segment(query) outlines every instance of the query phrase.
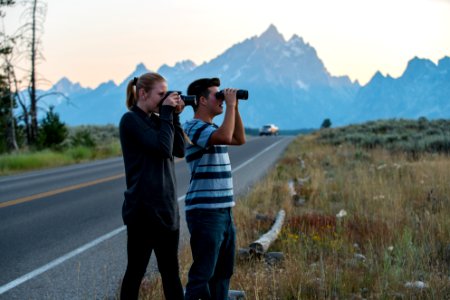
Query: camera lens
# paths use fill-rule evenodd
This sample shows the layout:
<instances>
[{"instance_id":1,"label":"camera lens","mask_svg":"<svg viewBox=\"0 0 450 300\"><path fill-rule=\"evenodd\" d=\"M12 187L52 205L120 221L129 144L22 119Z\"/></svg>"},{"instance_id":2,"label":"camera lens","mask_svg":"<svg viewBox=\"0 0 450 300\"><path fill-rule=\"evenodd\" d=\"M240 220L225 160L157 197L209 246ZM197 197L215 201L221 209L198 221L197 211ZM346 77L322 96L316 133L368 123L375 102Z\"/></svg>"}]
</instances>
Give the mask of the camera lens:
<instances>
[{"instance_id":1,"label":"camera lens","mask_svg":"<svg viewBox=\"0 0 450 300\"><path fill-rule=\"evenodd\" d=\"M186 106L193 106L193 107L197 106L197 102L196 97L195 95L181 95L181 98L184 102Z\"/></svg>"}]
</instances>

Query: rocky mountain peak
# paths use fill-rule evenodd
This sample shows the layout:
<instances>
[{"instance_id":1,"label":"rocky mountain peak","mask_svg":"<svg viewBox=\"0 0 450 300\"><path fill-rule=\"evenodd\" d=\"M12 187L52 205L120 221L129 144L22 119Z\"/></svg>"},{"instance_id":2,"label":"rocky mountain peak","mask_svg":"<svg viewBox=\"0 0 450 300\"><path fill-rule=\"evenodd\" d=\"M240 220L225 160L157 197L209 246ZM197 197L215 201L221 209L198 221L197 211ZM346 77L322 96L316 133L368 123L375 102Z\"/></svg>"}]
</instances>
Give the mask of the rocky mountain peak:
<instances>
[{"instance_id":1,"label":"rocky mountain peak","mask_svg":"<svg viewBox=\"0 0 450 300\"><path fill-rule=\"evenodd\" d=\"M132 73L144 73L148 72L148 70L146 66L142 63L139 63L136 67L134 72Z\"/></svg>"},{"instance_id":2,"label":"rocky mountain peak","mask_svg":"<svg viewBox=\"0 0 450 300\"><path fill-rule=\"evenodd\" d=\"M404 78L408 80L410 80L422 76L431 74L437 71L437 66L431 61L432 60L419 58L416 56L408 62L406 69L402 76Z\"/></svg>"},{"instance_id":3,"label":"rocky mountain peak","mask_svg":"<svg viewBox=\"0 0 450 300\"><path fill-rule=\"evenodd\" d=\"M195 69L198 66L191 60L184 60L180 62L178 62L172 67L166 64L164 64L159 68L157 72L160 73L165 74L180 73L184 73L189 72Z\"/></svg>"},{"instance_id":4,"label":"rocky mountain peak","mask_svg":"<svg viewBox=\"0 0 450 300\"><path fill-rule=\"evenodd\" d=\"M272 43L284 43L285 41L284 37L283 36L273 24L271 24L266 31L262 33L259 37L259 40L263 42Z\"/></svg>"},{"instance_id":5,"label":"rocky mountain peak","mask_svg":"<svg viewBox=\"0 0 450 300\"><path fill-rule=\"evenodd\" d=\"M444 70L450 72L450 57L446 56L444 57L438 61L438 67L440 70Z\"/></svg>"},{"instance_id":6,"label":"rocky mountain peak","mask_svg":"<svg viewBox=\"0 0 450 300\"><path fill-rule=\"evenodd\" d=\"M141 76L143 74L149 72L149 71L146 66L142 63L139 63L136 67L134 71L118 86L122 87L128 85L128 83L132 78Z\"/></svg>"},{"instance_id":7,"label":"rocky mountain peak","mask_svg":"<svg viewBox=\"0 0 450 300\"><path fill-rule=\"evenodd\" d=\"M70 93L76 92L82 89L83 89L79 83L74 83L70 81L67 77L62 77L58 82L53 85L52 90L57 91L55 92Z\"/></svg>"}]
</instances>

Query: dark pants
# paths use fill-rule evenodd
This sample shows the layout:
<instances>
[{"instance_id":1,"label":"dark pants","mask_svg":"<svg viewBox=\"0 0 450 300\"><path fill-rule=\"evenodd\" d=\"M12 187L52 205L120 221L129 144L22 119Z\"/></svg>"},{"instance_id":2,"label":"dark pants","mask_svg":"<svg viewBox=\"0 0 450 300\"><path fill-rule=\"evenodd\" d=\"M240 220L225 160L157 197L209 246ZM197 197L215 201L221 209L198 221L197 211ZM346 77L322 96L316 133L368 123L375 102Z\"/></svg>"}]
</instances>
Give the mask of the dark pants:
<instances>
[{"instance_id":1,"label":"dark pants","mask_svg":"<svg viewBox=\"0 0 450 300\"><path fill-rule=\"evenodd\" d=\"M233 269L235 253L235 230L233 222L231 208L223 208L221 209L194 209L186 212L187 225L191 235L190 242L193 259L193 263L189 271L185 297L186 300L208 300L212 299L217 300L228 299L228 292L230 280L233 273Z\"/></svg>"},{"instance_id":2,"label":"dark pants","mask_svg":"<svg viewBox=\"0 0 450 300\"><path fill-rule=\"evenodd\" d=\"M155 229L148 225L133 224L127 226L128 241L127 246L128 262L126 272L123 279L120 298L123 300L133 299L138 299L140 284L145 273L152 252L154 249L156 257L159 271L161 275L165 298L168 300L177 300L184 299L183 290L179 275L178 252L179 234L179 230L172 231L165 229Z\"/></svg>"}]
</instances>

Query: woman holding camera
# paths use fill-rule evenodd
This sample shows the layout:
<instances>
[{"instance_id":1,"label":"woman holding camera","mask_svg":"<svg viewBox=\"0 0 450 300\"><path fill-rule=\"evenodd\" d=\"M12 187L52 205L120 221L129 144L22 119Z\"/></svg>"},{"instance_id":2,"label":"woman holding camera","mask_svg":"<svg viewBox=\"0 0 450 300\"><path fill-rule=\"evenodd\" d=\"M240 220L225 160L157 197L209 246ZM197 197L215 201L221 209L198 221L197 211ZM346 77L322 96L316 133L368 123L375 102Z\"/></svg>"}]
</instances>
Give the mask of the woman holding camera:
<instances>
[{"instance_id":1,"label":"woman holding camera","mask_svg":"<svg viewBox=\"0 0 450 300\"><path fill-rule=\"evenodd\" d=\"M152 251L154 250L162 280L164 292L166 299L183 299L183 290L179 275L178 253L179 233L179 211L176 190L176 182L174 164L174 157L184 157L184 134L180 124L179 113L183 110L184 105L177 92L167 95L167 82L162 76L156 73L147 73L139 77L136 77L128 83L126 104L129 110L121 119L119 128L126 175L126 189L122 212L123 221L127 227L127 248L128 262L121 289L121 299L137 299L142 278L145 274Z\"/></svg>"}]
</instances>

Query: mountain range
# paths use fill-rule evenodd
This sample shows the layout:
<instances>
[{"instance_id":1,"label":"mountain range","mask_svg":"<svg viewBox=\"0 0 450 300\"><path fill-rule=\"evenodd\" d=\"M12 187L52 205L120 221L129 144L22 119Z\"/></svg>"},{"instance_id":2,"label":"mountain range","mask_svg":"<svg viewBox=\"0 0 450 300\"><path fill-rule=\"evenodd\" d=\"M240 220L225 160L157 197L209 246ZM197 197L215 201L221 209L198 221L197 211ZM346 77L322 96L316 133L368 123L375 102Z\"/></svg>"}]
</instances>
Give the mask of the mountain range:
<instances>
[{"instance_id":1,"label":"mountain range","mask_svg":"<svg viewBox=\"0 0 450 300\"><path fill-rule=\"evenodd\" d=\"M255 128L267 123L273 123L282 129L319 128L324 118L329 118L334 126L338 126L370 120L389 118L411 118L426 117L432 119L450 117L450 57L444 57L436 64L429 60L415 57L410 60L403 74L398 79L376 72L370 81L364 86L350 80L348 76L334 76L330 74L314 48L297 35L293 35L289 40L285 40L274 25L270 25L268 29L260 35L252 37L234 45L215 58L198 66L190 60L179 62L173 66L163 65L156 71L167 79L171 90L180 90L184 92L189 83L196 79L204 77L219 77L223 87L233 87L249 90L249 99L240 103L239 107L246 127ZM70 100L60 96L46 97L46 104L52 104L64 122L69 125L94 124L118 124L121 116L126 110L125 103L125 87L132 78L150 71L141 62L130 75L118 84L112 81L104 82L94 89L83 87L63 77L49 90L41 92L52 92L57 91L65 94ZM182 122L193 117L192 109L188 107L182 114Z\"/></svg>"}]
</instances>

